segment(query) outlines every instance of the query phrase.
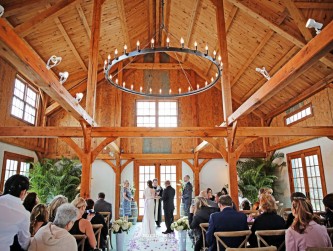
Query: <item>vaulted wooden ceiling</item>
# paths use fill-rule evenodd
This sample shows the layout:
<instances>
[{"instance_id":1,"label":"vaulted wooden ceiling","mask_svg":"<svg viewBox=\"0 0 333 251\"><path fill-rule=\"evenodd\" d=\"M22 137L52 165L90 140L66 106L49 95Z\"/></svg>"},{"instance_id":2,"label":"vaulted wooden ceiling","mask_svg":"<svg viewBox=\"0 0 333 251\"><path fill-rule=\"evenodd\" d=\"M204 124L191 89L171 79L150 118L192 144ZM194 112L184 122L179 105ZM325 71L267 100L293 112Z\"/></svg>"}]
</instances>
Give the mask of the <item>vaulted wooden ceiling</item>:
<instances>
[{"instance_id":1,"label":"vaulted wooden ceiling","mask_svg":"<svg viewBox=\"0 0 333 251\"><path fill-rule=\"evenodd\" d=\"M262 75L255 71L256 67L265 67L272 76L316 35L314 30L305 28L305 24L308 18L312 18L326 25L333 20L333 5L331 1L256 0L229 0L224 2L232 93L234 105L238 106L245 101L267 81ZM28 1L10 0L4 0L0 2L5 8L4 16L13 28L46 63L51 54L63 57L62 63L52 70L57 74L62 71L67 71L71 74L65 85L66 89L74 91L86 82L88 71L90 37L92 27L93 1L87 0L32 0ZM144 45L148 45L151 38L156 34L155 39L163 45L166 37L165 32L158 36L161 23L161 2L157 0L105 0L102 6L102 13L101 32L99 46L99 69L102 70L104 59L117 48L121 53L125 43L131 49L135 48L137 39ZM219 50L214 0L165 0L164 13L164 21L166 28L171 34L171 44L178 45L180 37L184 38L186 47L193 47L194 40L198 42L200 50L204 50L205 44L209 45L210 51ZM333 59L332 54L327 54L293 82L256 109L256 113L267 118L280 107L291 102L300 95L305 95L310 87L316 84L320 87L332 81L333 65ZM192 57L180 57L183 62L197 71L198 75L209 80L214 73L213 68ZM103 79L102 73L99 79Z\"/></svg>"}]
</instances>

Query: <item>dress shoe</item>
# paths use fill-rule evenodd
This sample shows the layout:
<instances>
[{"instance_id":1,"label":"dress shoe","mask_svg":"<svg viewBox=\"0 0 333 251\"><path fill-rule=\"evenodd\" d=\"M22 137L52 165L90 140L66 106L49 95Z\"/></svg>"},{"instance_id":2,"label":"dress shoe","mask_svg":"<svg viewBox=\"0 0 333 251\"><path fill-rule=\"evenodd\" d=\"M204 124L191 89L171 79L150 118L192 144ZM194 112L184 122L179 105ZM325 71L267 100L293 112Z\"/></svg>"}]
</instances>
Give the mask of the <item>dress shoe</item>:
<instances>
[{"instance_id":1,"label":"dress shoe","mask_svg":"<svg viewBox=\"0 0 333 251\"><path fill-rule=\"evenodd\" d=\"M165 231L161 233L165 234L169 234L171 232Z\"/></svg>"},{"instance_id":2,"label":"dress shoe","mask_svg":"<svg viewBox=\"0 0 333 251\"><path fill-rule=\"evenodd\" d=\"M157 227L162 227L159 225L157 225Z\"/></svg>"}]
</instances>

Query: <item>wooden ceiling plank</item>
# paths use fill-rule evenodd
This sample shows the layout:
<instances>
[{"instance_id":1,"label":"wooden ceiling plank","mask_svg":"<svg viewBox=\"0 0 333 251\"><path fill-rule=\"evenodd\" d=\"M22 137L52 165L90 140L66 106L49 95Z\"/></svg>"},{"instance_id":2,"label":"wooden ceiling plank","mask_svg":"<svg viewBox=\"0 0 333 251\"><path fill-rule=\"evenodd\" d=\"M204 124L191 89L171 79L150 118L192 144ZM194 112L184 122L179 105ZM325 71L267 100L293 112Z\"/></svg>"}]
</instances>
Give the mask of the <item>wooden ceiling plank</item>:
<instances>
[{"instance_id":1,"label":"wooden ceiling plank","mask_svg":"<svg viewBox=\"0 0 333 251\"><path fill-rule=\"evenodd\" d=\"M264 117L265 120L268 120L282 113L291 107L297 104L310 97L324 89L330 84L333 82L333 73L323 78L300 94L298 95L287 103L279 107Z\"/></svg>"},{"instance_id":2,"label":"wooden ceiling plank","mask_svg":"<svg viewBox=\"0 0 333 251\"><path fill-rule=\"evenodd\" d=\"M151 70L171 70L188 69L186 70L192 69L188 66L183 64L175 63L133 63L126 65L125 71L127 69L135 69L142 70L146 69Z\"/></svg>"},{"instance_id":3,"label":"wooden ceiling plank","mask_svg":"<svg viewBox=\"0 0 333 251\"><path fill-rule=\"evenodd\" d=\"M31 49L23 39L18 36L10 25L4 20L0 18L0 40L8 46L13 52L20 59L37 73L43 81L36 83L42 90L58 103L75 118L80 121L86 121L87 124L93 125L95 124L94 120L87 113L78 103L65 88L61 85L57 76L51 71L47 70L45 66L45 62L38 56L36 52Z\"/></svg>"},{"instance_id":4,"label":"wooden ceiling plank","mask_svg":"<svg viewBox=\"0 0 333 251\"><path fill-rule=\"evenodd\" d=\"M155 1L153 0L148 0L148 4L149 20L149 38L153 38L153 36L155 33L155 18L154 20ZM155 40L155 37L154 38Z\"/></svg>"},{"instance_id":5,"label":"wooden ceiling plank","mask_svg":"<svg viewBox=\"0 0 333 251\"><path fill-rule=\"evenodd\" d=\"M59 16L67 12L71 8L75 5L78 0L60 0L62 1L57 1L53 6L40 13L37 14L33 17L27 21L19 25L14 28L15 32L21 36L24 37L33 32L42 24Z\"/></svg>"},{"instance_id":6,"label":"wooden ceiling plank","mask_svg":"<svg viewBox=\"0 0 333 251\"><path fill-rule=\"evenodd\" d=\"M186 37L184 38L185 42L185 47L188 48L191 44L192 40L192 36L194 29L196 20L200 14L200 13L202 2L201 0L195 0L195 3L193 4L193 8L191 16L190 23L188 27L188 31ZM188 53L184 53L182 57L182 62L186 61Z\"/></svg>"},{"instance_id":7,"label":"wooden ceiling plank","mask_svg":"<svg viewBox=\"0 0 333 251\"><path fill-rule=\"evenodd\" d=\"M127 46L129 52L130 50L131 52L131 44L130 42L128 29L126 19L126 15L125 11L124 2L123 0L116 0L117 7L121 24L122 29L122 33L124 37L124 41Z\"/></svg>"},{"instance_id":8,"label":"wooden ceiling plank","mask_svg":"<svg viewBox=\"0 0 333 251\"><path fill-rule=\"evenodd\" d=\"M31 0L27 1L11 2L10 2L7 4L2 4L5 10L5 11L2 17L7 17L16 15L22 13L22 11L26 11L28 7L37 3L40 3L40 0Z\"/></svg>"},{"instance_id":9,"label":"wooden ceiling plank","mask_svg":"<svg viewBox=\"0 0 333 251\"><path fill-rule=\"evenodd\" d=\"M161 46L165 46L166 44L166 39L167 35L165 31L165 30L168 31L169 27L170 18L171 6L171 0L165 0L165 5L164 22L164 32L162 32L162 37Z\"/></svg>"},{"instance_id":10,"label":"wooden ceiling plank","mask_svg":"<svg viewBox=\"0 0 333 251\"><path fill-rule=\"evenodd\" d=\"M161 45L162 34L162 30L160 28L161 21L162 17L161 6L161 1L157 0L156 2L155 0L155 5L156 9L155 14L155 34L156 32L155 40L155 44L157 45Z\"/></svg>"},{"instance_id":11,"label":"wooden ceiling plank","mask_svg":"<svg viewBox=\"0 0 333 251\"><path fill-rule=\"evenodd\" d=\"M290 0L287 0L283 2L286 6L290 14L297 26L300 31L307 42L311 40L313 37L309 29L305 27L306 20L302 13L297 7L294 2Z\"/></svg>"},{"instance_id":12,"label":"wooden ceiling plank","mask_svg":"<svg viewBox=\"0 0 333 251\"><path fill-rule=\"evenodd\" d=\"M232 124L236 120L242 116L253 110L260 105L265 102L276 93L289 84L315 63L322 57L326 54L333 49L333 21L331 21L322 31L305 46L287 63L269 80L255 93L238 108L232 115L228 117L228 124Z\"/></svg>"},{"instance_id":13,"label":"wooden ceiling plank","mask_svg":"<svg viewBox=\"0 0 333 251\"><path fill-rule=\"evenodd\" d=\"M78 61L83 70L87 71L87 68L84 62L78 52L65 29L63 25L59 19L58 17L54 19L54 20L58 28L66 41L75 57Z\"/></svg>"},{"instance_id":14,"label":"wooden ceiling plank","mask_svg":"<svg viewBox=\"0 0 333 251\"><path fill-rule=\"evenodd\" d=\"M296 7L302 9L333 9L333 3L331 2L295 2Z\"/></svg>"},{"instance_id":15,"label":"wooden ceiling plank","mask_svg":"<svg viewBox=\"0 0 333 251\"><path fill-rule=\"evenodd\" d=\"M87 113L91 115L94 119L95 114L96 96L97 79L98 69L98 63L99 45L100 37L101 23L102 5L105 0L94 0L93 4L92 27L92 35L90 41L89 58L88 77L87 81L86 104L86 109Z\"/></svg>"}]
</instances>

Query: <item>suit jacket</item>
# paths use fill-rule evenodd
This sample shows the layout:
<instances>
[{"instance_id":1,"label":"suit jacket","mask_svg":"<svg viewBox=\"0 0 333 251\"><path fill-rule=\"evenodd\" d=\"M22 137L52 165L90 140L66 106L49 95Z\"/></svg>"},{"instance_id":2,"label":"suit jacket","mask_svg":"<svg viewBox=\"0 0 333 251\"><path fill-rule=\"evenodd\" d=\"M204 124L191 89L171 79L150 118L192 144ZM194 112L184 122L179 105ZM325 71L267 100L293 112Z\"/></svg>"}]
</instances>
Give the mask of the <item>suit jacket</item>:
<instances>
[{"instance_id":1,"label":"suit jacket","mask_svg":"<svg viewBox=\"0 0 333 251\"><path fill-rule=\"evenodd\" d=\"M95 202L94 206L94 210L97 212L109 212L111 213L110 218L111 221L112 217L112 204L108 202L103 199L99 199Z\"/></svg>"},{"instance_id":2,"label":"suit jacket","mask_svg":"<svg viewBox=\"0 0 333 251\"><path fill-rule=\"evenodd\" d=\"M174 205L175 189L170 186L167 186L163 191L162 197L163 203L163 208L165 211L170 210L174 210Z\"/></svg>"},{"instance_id":3,"label":"suit jacket","mask_svg":"<svg viewBox=\"0 0 333 251\"><path fill-rule=\"evenodd\" d=\"M209 251L217 251L216 240L214 236L214 232L229 231L239 231L248 230L247 218L245 214L236 211L230 207L225 207L223 211L211 214L209 221L209 227L206 234L206 238L209 246ZM223 242L224 241L228 247L238 247L244 239L243 237L231 238L223 238ZM220 244L220 251L225 250L225 248Z\"/></svg>"},{"instance_id":4,"label":"suit jacket","mask_svg":"<svg viewBox=\"0 0 333 251\"><path fill-rule=\"evenodd\" d=\"M187 205L190 205L192 202L192 197L193 187L191 183L189 182L187 182L184 188L182 195L182 202Z\"/></svg>"}]
</instances>

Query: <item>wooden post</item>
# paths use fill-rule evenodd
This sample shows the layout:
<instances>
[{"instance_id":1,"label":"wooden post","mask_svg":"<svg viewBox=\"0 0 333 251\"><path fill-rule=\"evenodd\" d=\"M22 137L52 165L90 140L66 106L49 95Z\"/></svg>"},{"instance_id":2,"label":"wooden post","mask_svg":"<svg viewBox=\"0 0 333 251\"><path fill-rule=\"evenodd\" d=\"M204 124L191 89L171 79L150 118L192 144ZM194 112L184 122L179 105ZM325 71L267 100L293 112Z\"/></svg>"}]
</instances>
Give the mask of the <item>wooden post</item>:
<instances>
[{"instance_id":1,"label":"wooden post","mask_svg":"<svg viewBox=\"0 0 333 251\"><path fill-rule=\"evenodd\" d=\"M200 191L200 177L199 164L198 153L200 152L198 152L194 154L193 173L194 171L194 189L195 195L199 195Z\"/></svg>"},{"instance_id":2,"label":"wooden post","mask_svg":"<svg viewBox=\"0 0 333 251\"><path fill-rule=\"evenodd\" d=\"M237 170L237 163L238 159L235 152L229 152L229 159L228 163L229 169L229 193L237 209L238 207L239 209L238 193L238 189Z\"/></svg>"},{"instance_id":3,"label":"wooden post","mask_svg":"<svg viewBox=\"0 0 333 251\"><path fill-rule=\"evenodd\" d=\"M80 193L81 197L85 198L85 199L90 197L91 178L92 163L91 154L92 153L85 153L87 154L83 154L80 159L82 164L81 184L81 186Z\"/></svg>"},{"instance_id":4,"label":"wooden post","mask_svg":"<svg viewBox=\"0 0 333 251\"><path fill-rule=\"evenodd\" d=\"M118 219L119 217L120 197L121 199L120 192L121 192L120 190L121 178L121 166L120 157L118 153L116 156L116 174L115 195L116 193L115 200L115 211L114 216L115 214L115 219Z\"/></svg>"}]
</instances>

